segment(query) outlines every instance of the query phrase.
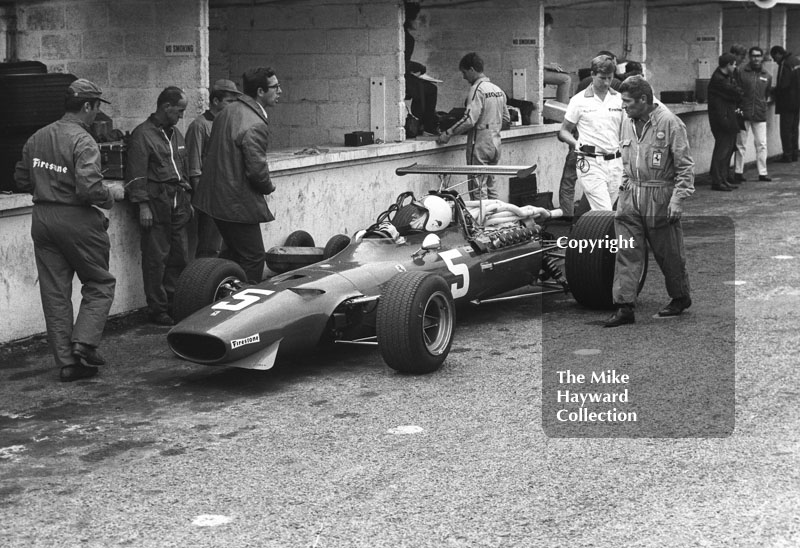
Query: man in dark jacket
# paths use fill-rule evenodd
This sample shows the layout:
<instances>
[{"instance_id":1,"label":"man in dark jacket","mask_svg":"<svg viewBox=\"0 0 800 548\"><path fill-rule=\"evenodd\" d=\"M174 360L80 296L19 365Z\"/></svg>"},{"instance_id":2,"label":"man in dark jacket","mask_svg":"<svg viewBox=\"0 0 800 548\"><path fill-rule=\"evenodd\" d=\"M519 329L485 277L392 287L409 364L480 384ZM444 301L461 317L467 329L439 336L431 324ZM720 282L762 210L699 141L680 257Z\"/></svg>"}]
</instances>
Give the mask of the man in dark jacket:
<instances>
[{"instance_id":1,"label":"man in dark jacket","mask_svg":"<svg viewBox=\"0 0 800 548\"><path fill-rule=\"evenodd\" d=\"M243 95L224 109L214 121L200 183L193 200L194 206L214 219L228 250L230 258L242 266L249 282L256 283L262 281L265 262L265 252L260 223L275 220L264 197L274 191L266 156L269 142L268 116L265 108L274 107L281 94L281 88L273 69L260 67L246 71L243 76Z\"/></svg>"},{"instance_id":2,"label":"man in dark jacket","mask_svg":"<svg viewBox=\"0 0 800 548\"><path fill-rule=\"evenodd\" d=\"M719 57L718 67L713 73L708 86L708 113L711 130L715 139L715 143L712 155L710 172L712 180L712 190L725 191L731 191L735 187L730 184L729 169L731 158L735 149L737 136L739 129L736 112L742 98L742 93L733 78L736 60L734 54L726 53Z\"/></svg>"},{"instance_id":3,"label":"man in dark jacket","mask_svg":"<svg viewBox=\"0 0 800 548\"><path fill-rule=\"evenodd\" d=\"M31 230L48 340L56 363L61 366L60 379L67 382L94 376L97 372L95 365L104 365L104 359L96 352L114 298L115 278L109 271L110 240L107 234L108 220L97 208L111 209L114 201L125 197L121 186L107 188L103 185L99 147L87 131L100 111L101 91L93 82L79 78L69 86L65 100L65 115L60 119L37 131L25 144L21 160L16 164L15 180L20 189L33 193L32 225ZM77 318L73 317L72 294L73 277L77 274L82 284L82 298Z\"/></svg>"},{"instance_id":4,"label":"man in dark jacket","mask_svg":"<svg viewBox=\"0 0 800 548\"><path fill-rule=\"evenodd\" d=\"M157 98L157 110L144 122L135 128L128 142L127 157L127 173L131 202L138 204L141 233L142 266L144 289L150 321L159 325L172 326L174 322L168 313L178 277L188 262L188 240L187 225L192 216L189 194L190 189L185 142L181 133L175 126L182 117L187 106L187 97L180 88L171 86L164 89Z\"/></svg>"},{"instance_id":5,"label":"man in dark jacket","mask_svg":"<svg viewBox=\"0 0 800 548\"><path fill-rule=\"evenodd\" d=\"M783 153L780 162L796 162L798 158L798 127L800 123L800 59L788 52L780 46L773 46L770 51L771 57L778 65L778 70L774 92L775 104L775 113L780 115L780 133Z\"/></svg>"},{"instance_id":6,"label":"man in dark jacket","mask_svg":"<svg viewBox=\"0 0 800 548\"><path fill-rule=\"evenodd\" d=\"M746 180L743 174L746 145L748 135L752 132L756 151L757 167L759 175L759 181L766 182L770 181L767 170L767 103L771 87L772 77L762 66L764 54L761 48L754 46L748 50L749 63L737 70L738 80L743 92L742 110L745 122L745 130L738 132L735 159L735 182L742 182Z\"/></svg>"}]
</instances>

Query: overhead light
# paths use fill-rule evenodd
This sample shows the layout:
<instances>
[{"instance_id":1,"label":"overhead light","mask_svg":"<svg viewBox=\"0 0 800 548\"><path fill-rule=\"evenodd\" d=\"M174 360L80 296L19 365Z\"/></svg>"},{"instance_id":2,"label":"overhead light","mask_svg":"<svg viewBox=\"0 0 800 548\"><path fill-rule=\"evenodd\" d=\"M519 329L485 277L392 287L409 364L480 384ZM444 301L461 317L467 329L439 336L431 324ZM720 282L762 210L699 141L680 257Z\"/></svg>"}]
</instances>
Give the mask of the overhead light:
<instances>
[{"instance_id":1,"label":"overhead light","mask_svg":"<svg viewBox=\"0 0 800 548\"><path fill-rule=\"evenodd\" d=\"M760 8L764 9L768 9L772 8L777 5L778 1L779 0L753 0L754 3Z\"/></svg>"}]
</instances>

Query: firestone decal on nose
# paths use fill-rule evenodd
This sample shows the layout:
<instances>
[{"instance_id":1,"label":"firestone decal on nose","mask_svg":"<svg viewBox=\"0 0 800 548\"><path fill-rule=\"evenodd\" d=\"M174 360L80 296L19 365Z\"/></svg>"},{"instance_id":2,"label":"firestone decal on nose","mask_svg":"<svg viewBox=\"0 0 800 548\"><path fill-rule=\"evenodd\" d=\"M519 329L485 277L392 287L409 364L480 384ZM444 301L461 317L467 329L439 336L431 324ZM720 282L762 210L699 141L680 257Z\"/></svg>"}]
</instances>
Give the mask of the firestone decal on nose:
<instances>
[{"instance_id":1,"label":"firestone decal on nose","mask_svg":"<svg viewBox=\"0 0 800 548\"><path fill-rule=\"evenodd\" d=\"M234 349L245 345L252 344L260 342L260 334L255 334L248 337L241 339L231 340L231 348Z\"/></svg>"}]
</instances>

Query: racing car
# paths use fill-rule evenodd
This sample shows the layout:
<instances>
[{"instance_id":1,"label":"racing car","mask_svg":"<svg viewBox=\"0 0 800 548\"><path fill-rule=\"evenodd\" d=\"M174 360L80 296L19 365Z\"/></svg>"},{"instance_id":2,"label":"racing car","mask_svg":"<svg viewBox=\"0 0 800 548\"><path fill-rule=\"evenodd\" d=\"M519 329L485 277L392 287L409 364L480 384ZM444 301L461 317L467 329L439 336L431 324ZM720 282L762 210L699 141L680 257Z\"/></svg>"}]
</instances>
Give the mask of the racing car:
<instances>
[{"instance_id":1,"label":"racing car","mask_svg":"<svg viewBox=\"0 0 800 548\"><path fill-rule=\"evenodd\" d=\"M407 191L377 217L376 223L348 237L339 238L340 250L322 261L271 277L255 285L246 284L244 272L236 263L222 259L196 259L184 270L177 283L174 306L177 323L167 334L168 345L177 356L198 364L269 370L278 355L305 352L324 343L377 345L386 364L398 372L417 374L435 372L445 360L454 341L457 303L478 304L495 300L569 290L580 304L590 307L610 307L614 257L607 249L577 252L577 247L560 244L547 227L530 220L486 226L444 176L482 174L526 176L534 171L536 166L429 166L416 164L396 170L397 175L416 173L440 175L440 187L419 198ZM613 239L613 212L587 212L571 229L569 238ZM502 295L531 285L531 291L525 295Z\"/></svg>"}]
</instances>

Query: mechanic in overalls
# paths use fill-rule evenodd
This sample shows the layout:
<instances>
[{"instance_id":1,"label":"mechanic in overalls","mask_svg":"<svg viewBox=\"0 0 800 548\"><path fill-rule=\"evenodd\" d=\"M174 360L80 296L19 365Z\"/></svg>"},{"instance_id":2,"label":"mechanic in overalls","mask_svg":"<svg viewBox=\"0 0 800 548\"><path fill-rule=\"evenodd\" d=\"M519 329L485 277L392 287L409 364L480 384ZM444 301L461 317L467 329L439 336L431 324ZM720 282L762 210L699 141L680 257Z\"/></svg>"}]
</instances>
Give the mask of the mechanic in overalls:
<instances>
[{"instance_id":1,"label":"mechanic in overalls","mask_svg":"<svg viewBox=\"0 0 800 548\"><path fill-rule=\"evenodd\" d=\"M653 89L642 76L632 76L624 81L620 88L623 104L629 118L623 122L621 140L624 171L615 218L616 235L625 240L633 237L633 246L619 249L616 255L615 272L613 286L613 300L618 309L604 325L610 328L635 322L634 308L647 250L649 246L665 278L666 287L671 300L657 315L664 317L679 315L692 305L681 223L684 200L694 193L694 164L690 151L684 123L665 106L653 103Z\"/></svg>"},{"instance_id":2,"label":"mechanic in overalls","mask_svg":"<svg viewBox=\"0 0 800 548\"><path fill-rule=\"evenodd\" d=\"M135 128L129 140L127 150L127 175L131 202L138 204L141 233L142 266L144 289L150 322L167 326L175 324L169 312L177 278L188 263L188 237L187 226L192 214L189 192L191 188L188 178L186 149L184 139L176 124L182 118L187 105L187 97L181 89L173 86L164 89L157 98L157 110L144 122Z\"/></svg>"},{"instance_id":3,"label":"mechanic in overalls","mask_svg":"<svg viewBox=\"0 0 800 548\"><path fill-rule=\"evenodd\" d=\"M506 102L506 96L502 89L492 83L484 73L484 62L477 53L473 52L464 56L459 63L459 68L464 78L471 86L466 102L466 109L462 118L437 138L437 143L446 144L452 136L468 133L468 140L466 150L466 160L468 165L498 165L501 155L501 140L500 131L504 123L511 122ZM475 175L470 178L469 185L470 197L474 199L498 199L498 194L493 175Z\"/></svg>"},{"instance_id":4,"label":"mechanic in overalls","mask_svg":"<svg viewBox=\"0 0 800 548\"><path fill-rule=\"evenodd\" d=\"M62 118L37 131L24 145L21 160L16 164L15 180L20 190L32 192L33 198L31 231L48 341L56 364L61 367L60 380L69 382L94 376L98 370L94 365L104 365L105 361L97 351L115 292L115 278L109 271L110 242L107 232L109 220L97 208L110 209L115 201L125 197L121 186L106 188L102 182L101 159L99 147L88 131L100 110L102 90L87 79L76 79L68 88L64 102L65 112ZM73 279L76 272L81 282L82 299L76 319L73 315L72 294Z\"/></svg>"}]
</instances>

